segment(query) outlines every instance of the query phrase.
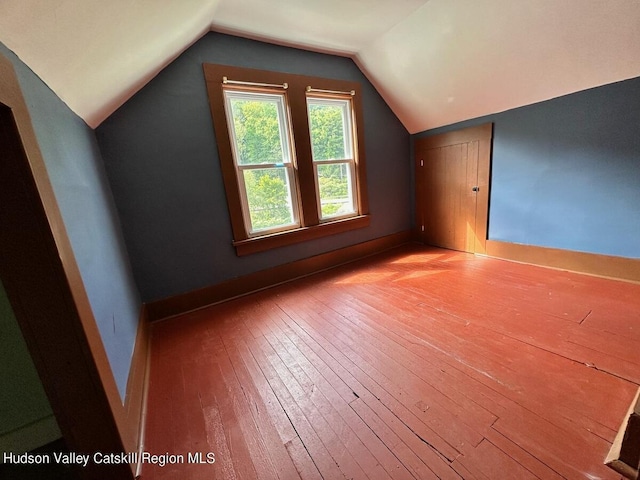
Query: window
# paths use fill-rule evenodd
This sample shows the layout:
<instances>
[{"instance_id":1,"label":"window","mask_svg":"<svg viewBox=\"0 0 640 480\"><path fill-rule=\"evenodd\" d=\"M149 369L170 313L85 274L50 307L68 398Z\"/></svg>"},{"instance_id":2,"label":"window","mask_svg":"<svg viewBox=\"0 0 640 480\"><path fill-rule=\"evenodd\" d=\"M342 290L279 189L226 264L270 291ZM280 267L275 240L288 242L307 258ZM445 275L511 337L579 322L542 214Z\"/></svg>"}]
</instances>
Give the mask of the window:
<instances>
[{"instance_id":1,"label":"window","mask_svg":"<svg viewBox=\"0 0 640 480\"><path fill-rule=\"evenodd\" d=\"M236 249L238 254L242 255L366 226L369 222L366 190L360 90L358 83L217 65L204 64L205 74Z\"/></svg>"},{"instance_id":2,"label":"window","mask_svg":"<svg viewBox=\"0 0 640 480\"><path fill-rule=\"evenodd\" d=\"M307 102L313 161L321 220L357 214L357 208L354 195L355 158L353 152L353 131L351 115L352 108L350 99L342 99L307 97Z\"/></svg>"},{"instance_id":3,"label":"window","mask_svg":"<svg viewBox=\"0 0 640 480\"><path fill-rule=\"evenodd\" d=\"M284 94L275 94L225 90L225 107L234 160L243 207L243 219L249 236L295 228L300 226L297 203L294 199L296 188L289 134L290 130L286 112L286 100Z\"/></svg>"}]
</instances>

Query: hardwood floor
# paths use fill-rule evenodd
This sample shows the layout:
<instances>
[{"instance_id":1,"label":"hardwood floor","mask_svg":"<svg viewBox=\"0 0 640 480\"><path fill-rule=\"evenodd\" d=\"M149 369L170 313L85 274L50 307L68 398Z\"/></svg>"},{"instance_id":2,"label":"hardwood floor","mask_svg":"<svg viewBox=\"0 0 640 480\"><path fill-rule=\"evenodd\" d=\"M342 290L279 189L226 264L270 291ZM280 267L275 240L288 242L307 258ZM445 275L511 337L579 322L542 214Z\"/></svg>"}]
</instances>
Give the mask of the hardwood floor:
<instances>
[{"instance_id":1,"label":"hardwood floor","mask_svg":"<svg viewBox=\"0 0 640 480\"><path fill-rule=\"evenodd\" d=\"M414 245L153 325L150 386L145 450L154 454L183 454L185 461L163 466L145 463L142 479L323 479L536 479L612 479L620 477L602 463L640 382L640 285L539 268L456 252ZM215 464L189 464L188 452L214 452Z\"/></svg>"}]
</instances>

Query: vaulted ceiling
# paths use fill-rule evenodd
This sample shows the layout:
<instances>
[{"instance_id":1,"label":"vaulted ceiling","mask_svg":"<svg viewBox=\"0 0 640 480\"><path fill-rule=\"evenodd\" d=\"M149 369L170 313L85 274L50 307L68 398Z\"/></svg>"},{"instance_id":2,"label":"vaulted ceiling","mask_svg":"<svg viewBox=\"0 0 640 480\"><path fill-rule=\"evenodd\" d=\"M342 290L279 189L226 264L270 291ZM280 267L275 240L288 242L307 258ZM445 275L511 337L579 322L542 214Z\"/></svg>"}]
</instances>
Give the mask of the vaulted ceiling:
<instances>
[{"instance_id":1,"label":"vaulted ceiling","mask_svg":"<svg viewBox=\"0 0 640 480\"><path fill-rule=\"evenodd\" d=\"M0 5L0 41L17 54L65 103L94 128L197 39L212 29L273 42L353 57L411 133L524 105L640 75L640 1L631 0L172 0L1 0Z\"/></svg>"}]
</instances>

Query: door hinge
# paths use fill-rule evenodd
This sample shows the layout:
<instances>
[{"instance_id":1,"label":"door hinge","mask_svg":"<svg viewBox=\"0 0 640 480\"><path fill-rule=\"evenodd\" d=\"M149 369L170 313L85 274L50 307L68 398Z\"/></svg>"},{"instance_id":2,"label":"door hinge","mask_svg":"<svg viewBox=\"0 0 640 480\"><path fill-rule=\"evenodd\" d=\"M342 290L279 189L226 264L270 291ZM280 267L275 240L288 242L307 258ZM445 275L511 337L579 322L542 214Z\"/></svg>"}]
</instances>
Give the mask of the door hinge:
<instances>
[{"instance_id":1,"label":"door hinge","mask_svg":"<svg viewBox=\"0 0 640 480\"><path fill-rule=\"evenodd\" d=\"M421 227L421 231L424 232L425 230L425 228L423 224Z\"/></svg>"},{"instance_id":2,"label":"door hinge","mask_svg":"<svg viewBox=\"0 0 640 480\"><path fill-rule=\"evenodd\" d=\"M420 166L423 167L424 165L424 164L423 160L420 160Z\"/></svg>"}]
</instances>

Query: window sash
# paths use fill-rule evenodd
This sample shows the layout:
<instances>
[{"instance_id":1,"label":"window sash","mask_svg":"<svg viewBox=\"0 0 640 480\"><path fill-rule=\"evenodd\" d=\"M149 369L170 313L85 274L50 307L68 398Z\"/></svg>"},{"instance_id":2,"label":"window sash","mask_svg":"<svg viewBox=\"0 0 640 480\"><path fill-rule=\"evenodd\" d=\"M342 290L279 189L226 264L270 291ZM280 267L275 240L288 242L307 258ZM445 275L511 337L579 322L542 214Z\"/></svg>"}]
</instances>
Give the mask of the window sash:
<instances>
[{"instance_id":1,"label":"window sash","mask_svg":"<svg viewBox=\"0 0 640 480\"><path fill-rule=\"evenodd\" d=\"M249 237L253 237L295 229L301 227L300 217L295 185L296 181L294 169L292 164L262 164L258 165L243 165L237 167L238 173L238 185L241 193L240 198L242 206L244 225ZM286 184L287 205L291 212L290 214L291 222L279 224L272 227L264 227L254 226L254 219L251 214L250 196L247 189L245 172L252 172L262 170L278 170L282 168L285 172Z\"/></svg>"},{"instance_id":2,"label":"window sash","mask_svg":"<svg viewBox=\"0 0 640 480\"><path fill-rule=\"evenodd\" d=\"M292 159L292 137L289 119L287 113L288 108L286 96L282 93L278 92L260 92L243 89L239 90L237 89L225 88L224 91L226 117L233 154L234 162L237 167L241 165L256 165L274 163L274 162L246 163L242 162L238 142L238 138L233 110L233 100L246 101L251 101L265 103L275 103L277 115L281 158L283 162L275 162L284 164L291 163Z\"/></svg>"},{"instance_id":3,"label":"window sash","mask_svg":"<svg viewBox=\"0 0 640 480\"><path fill-rule=\"evenodd\" d=\"M344 160L327 160L314 162L314 171L316 186L316 192L318 211L320 222L328 222L351 217L359 215L357 198L356 183L356 165L354 159L346 159ZM347 185L347 202L350 206L351 210L347 212L332 214L323 214L323 205L331 203L339 203L337 202L330 202L331 199L322 199L322 191L320 183L319 167L328 165L346 165L348 174Z\"/></svg>"},{"instance_id":4,"label":"window sash","mask_svg":"<svg viewBox=\"0 0 640 480\"><path fill-rule=\"evenodd\" d=\"M319 96L307 94L307 108L309 120L309 132L311 140L312 150L312 162L322 162L332 160L342 160L353 159L355 156L354 150L355 136L352 99L334 95L330 96ZM331 107L336 107L340 108L343 144L343 150L344 154L342 157L322 158L316 158L313 152L314 148L313 130L311 108L312 106Z\"/></svg>"},{"instance_id":5,"label":"window sash","mask_svg":"<svg viewBox=\"0 0 640 480\"><path fill-rule=\"evenodd\" d=\"M287 114L288 106L285 94L278 92L253 91L249 89L225 88L224 93L226 118L232 150L241 205L244 226L248 237L253 237L295 229L300 227L300 208L297 190L298 183L292 159L293 142L289 119ZM250 102L267 103L275 103L276 109L281 162L264 161L242 162L235 115L233 108L234 100ZM250 195L247 189L247 176L245 172L275 170L285 168L286 204L291 214L291 221L271 227L267 226L258 226L259 222L252 213L256 214L255 205L251 205ZM273 211L279 207L272 207Z\"/></svg>"},{"instance_id":6,"label":"window sash","mask_svg":"<svg viewBox=\"0 0 640 480\"><path fill-rule=\"evenodd\" d=\"M333 94L320 96L307 94L307 108L309 115L309 130L312 146L312 160L314 168L314 175L319 221L323 223L347 218L359 215L359 210L356 177L357 179L357 165L354 146L356 142L355 122L353 118L353 109L352 98ZM336 107L340 109L343 145L342 146L343 156L331 156L337 158L316 158L314 152L314 142L313 135L314 129L311 110L313 106ZM323 208L330 203L336 203L322 198L319 169L323 165L348 165L347 193L346 202L349 206L349 211L343 213L323 214Z\"/></svg>"}]
</instances>

